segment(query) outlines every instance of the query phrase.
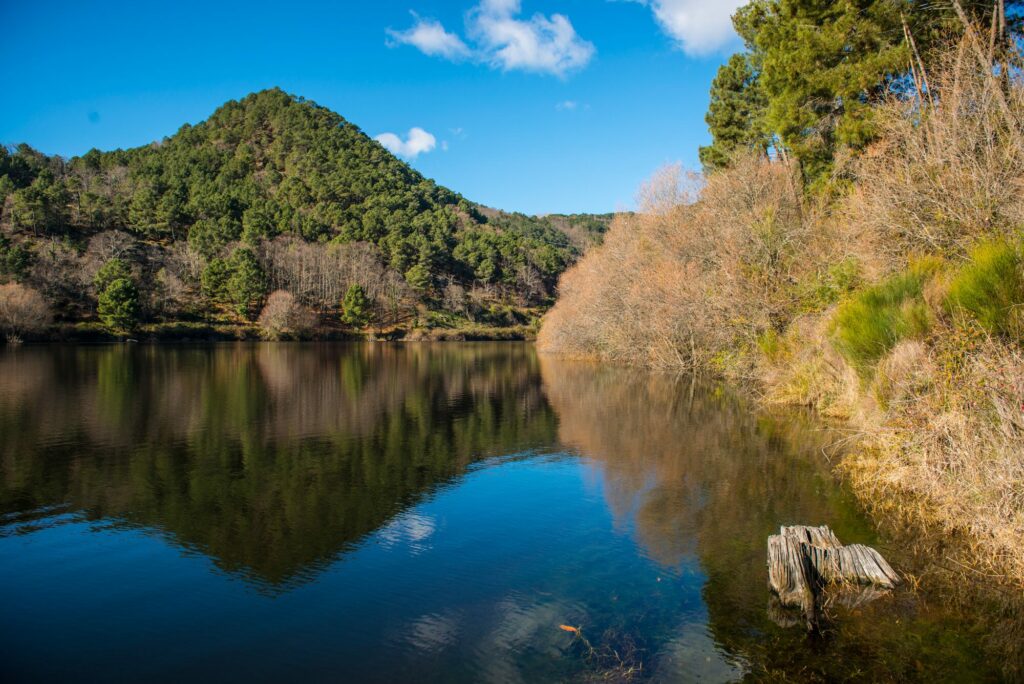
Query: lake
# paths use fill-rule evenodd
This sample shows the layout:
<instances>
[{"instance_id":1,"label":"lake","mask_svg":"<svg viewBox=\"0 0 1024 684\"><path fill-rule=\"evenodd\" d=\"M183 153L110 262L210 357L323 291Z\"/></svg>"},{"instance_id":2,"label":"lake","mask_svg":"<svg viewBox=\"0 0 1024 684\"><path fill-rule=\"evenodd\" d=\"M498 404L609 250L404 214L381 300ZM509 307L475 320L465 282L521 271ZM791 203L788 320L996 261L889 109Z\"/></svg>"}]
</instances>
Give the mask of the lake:
<instances>
[{"instance_id":1,"label":"lake","mask_svg":"<svg viewBox=\"0 0 1024 684\"><path fill-rule=\"evenodd\" d=\"M784 523L830 524L843 542L874 544L900 568L900 551L878 535L830 470L837 437L806 412L761 412L715 382L539 357L529 344L238 344L203 346L29 347L0 351L0 670L5 681L347 681L356 682L733 681L737 679L987 681L1000 678L1000 663L985 655L985 635L942 600L928 600L906 589L854 609L837 607L824 634L812 639L770 610L765 567L766 538Z\"/></svg>"}]
</instances>

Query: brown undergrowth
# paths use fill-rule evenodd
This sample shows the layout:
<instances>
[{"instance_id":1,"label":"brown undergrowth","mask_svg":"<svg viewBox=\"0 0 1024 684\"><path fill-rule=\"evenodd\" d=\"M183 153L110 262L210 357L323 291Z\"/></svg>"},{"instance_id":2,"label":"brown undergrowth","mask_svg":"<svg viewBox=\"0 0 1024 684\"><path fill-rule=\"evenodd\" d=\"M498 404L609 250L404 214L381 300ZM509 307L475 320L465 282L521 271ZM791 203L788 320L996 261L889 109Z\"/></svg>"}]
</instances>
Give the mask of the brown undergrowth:
<instances>
[{"instance_id":1,"label":"brown undergrowth","mask_svg":"<svg viewBox=\"0 0 1024 684\"><path fill-rule=\"evenodd\" d=\"M958 46L931 77L936 100L895 100L880 107L881 139L863 155L840 165L827 192L806 196L792 165L755 157L740 158L727 170L683 183L679 171L662 171L641 194L641 213L616 221L604 242L563 277L559 301L545 319L537 342L541 351L663 368L710 369L757 388L767 403L800 403L847 420L854 438L840 469L882 526L943 539L943 562L969 575L1019 589L1024 586L1024 200L1024 87L1013 72L985 73Z\"/></svg>"}]
</instances>

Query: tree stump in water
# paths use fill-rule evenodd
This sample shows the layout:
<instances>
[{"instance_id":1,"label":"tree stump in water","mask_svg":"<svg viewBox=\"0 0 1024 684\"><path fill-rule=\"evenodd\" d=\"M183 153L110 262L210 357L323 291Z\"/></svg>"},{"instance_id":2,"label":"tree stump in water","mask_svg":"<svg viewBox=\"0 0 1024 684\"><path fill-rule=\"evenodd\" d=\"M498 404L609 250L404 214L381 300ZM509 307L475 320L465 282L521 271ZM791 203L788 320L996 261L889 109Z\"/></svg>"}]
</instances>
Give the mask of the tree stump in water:
<instances>
[{"instance_id":1,"label":"tree stump in water","mask_svg":"<svg viewBox=\"0 0 1024 684\"><path fill-rule=\"evenodd\" d=\"M768 540L768 572L769 584L782 606L801 608L809 631L817 630L822 591L828 586L866 585L874 588L871 599L883 594L876 589L888 590L900 582L899 577L881 555L872 548L858 544L843 546L829 527L782 526L778 535L771 535Z\"/></svg>"}]
</instances>

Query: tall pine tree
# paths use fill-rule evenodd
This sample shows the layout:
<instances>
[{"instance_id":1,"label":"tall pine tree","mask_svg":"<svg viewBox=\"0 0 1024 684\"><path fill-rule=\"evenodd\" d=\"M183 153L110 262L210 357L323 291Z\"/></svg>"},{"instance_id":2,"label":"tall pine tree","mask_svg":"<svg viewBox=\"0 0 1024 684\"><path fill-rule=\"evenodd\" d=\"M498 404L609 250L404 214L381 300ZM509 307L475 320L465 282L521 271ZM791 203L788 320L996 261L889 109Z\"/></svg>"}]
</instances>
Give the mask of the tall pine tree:
<instances>
[{"instance_id":1,"label":"tall pine tree","mask_svg":"<svg viewBox=\"0 0 1024 684\"><path fill-rule=\"evenodd\" d=\"M700 160L706 171L726 166L738 149L754 149L766 152L771 141L765 126L766 100L748 54L739 53L731 56L727 63L721 66L711 86L709 107L705 120L713 137L713 144L699 148Z\"/></svg>"},{"instance_id":2,"label":"tall pine tree","mask_svg":"<svg viewBox=\"0 0 1024 684\"><path fill-rule=\"evenodd\" d=\"M766 139L792 152L801 163L806 180L813 181L827 175L838 148L861 149L875 137L874 106L889 93L907 90L912 55L904 27L911 32L926 63L932 51L964 28L952 4L921 0L753 0L736 12L732 22L748 48L743 56L735 56L720 70L713 86L707 119L714 143L700 152L705 167L721 166L738 146L761 146ZM967 16L982 25L989 23L996 4L989 0L959 0ZM1022 0L1008 0L1005 4L1010 32L1020 27Z\"/></svg>"}]
</instances>

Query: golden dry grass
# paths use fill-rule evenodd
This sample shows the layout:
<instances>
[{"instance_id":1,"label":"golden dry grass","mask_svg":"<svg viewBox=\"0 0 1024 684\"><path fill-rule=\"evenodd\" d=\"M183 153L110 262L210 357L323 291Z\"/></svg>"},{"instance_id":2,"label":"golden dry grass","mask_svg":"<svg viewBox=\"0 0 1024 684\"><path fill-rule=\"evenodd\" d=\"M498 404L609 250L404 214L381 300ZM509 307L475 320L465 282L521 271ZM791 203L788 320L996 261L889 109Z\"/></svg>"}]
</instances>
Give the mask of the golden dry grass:
<instances>
[{"instance_id":1,"label":"golden dry grass","mask_svg":"<svg viewBox=\"0 0 1024 684\"><path fill-rule=\"evenodd\" d=\"M1024 587L1024 361L1019 334L987 334L967 309L948 306L950 291L979 242L1019 239L1024 223L1024 85L1014 76L984 73L956 47L929 76L938 97L934 103L892 101L878 111L884 135L869 151L844 165L838 193L809 200L798 190L792 167L757 157L739 158L730 169L684 185L678 170L660 172L642 194L641 213L615 222L604 243L564 276L558 303L546 318L537 341L541 351L677 369L709 368L760 387L767 402L800 403L846 419L859 437L843 467L863 502L883 521L961 541L944 552L970 572ZM904 305L922 313L912 335L882 335L885 344L854 369L840 341L837 314L872 287L912 271L923 259L932 266ZM1024 301L997 304L1023 308Z\"/></svg>"}]
</instances>

